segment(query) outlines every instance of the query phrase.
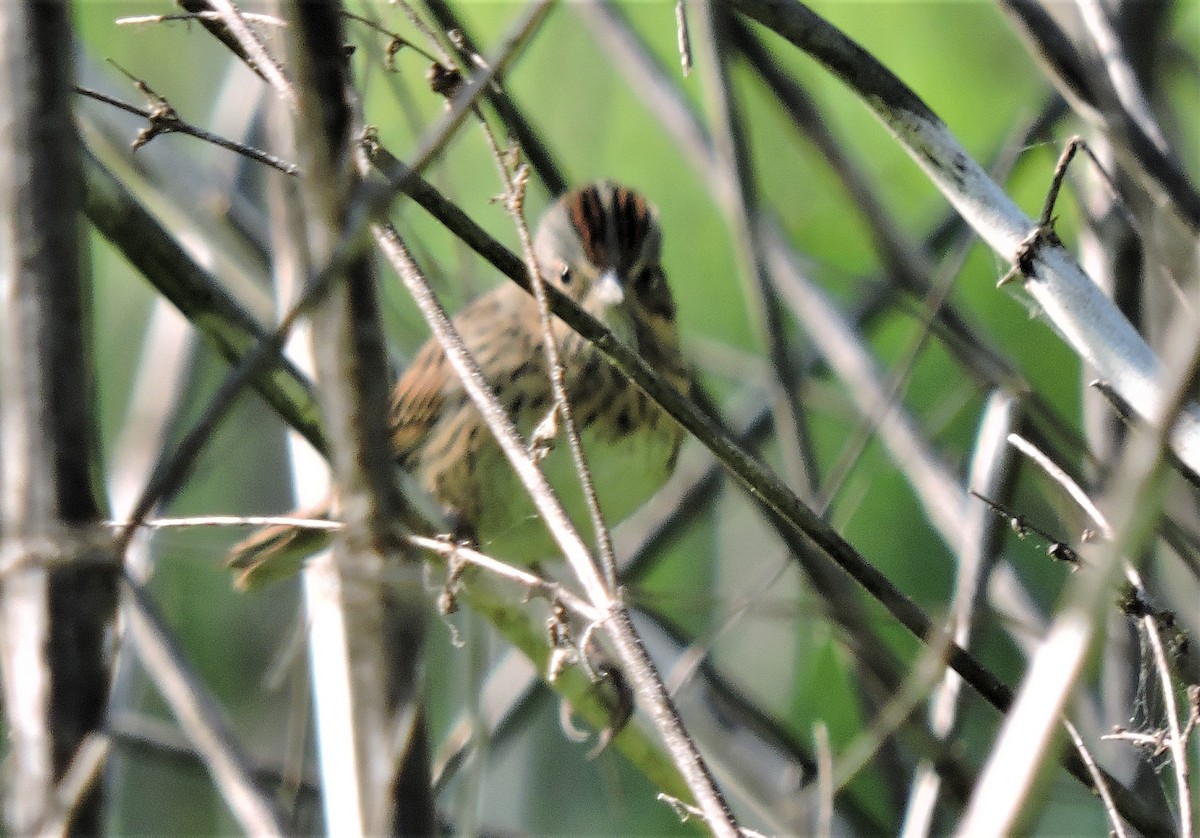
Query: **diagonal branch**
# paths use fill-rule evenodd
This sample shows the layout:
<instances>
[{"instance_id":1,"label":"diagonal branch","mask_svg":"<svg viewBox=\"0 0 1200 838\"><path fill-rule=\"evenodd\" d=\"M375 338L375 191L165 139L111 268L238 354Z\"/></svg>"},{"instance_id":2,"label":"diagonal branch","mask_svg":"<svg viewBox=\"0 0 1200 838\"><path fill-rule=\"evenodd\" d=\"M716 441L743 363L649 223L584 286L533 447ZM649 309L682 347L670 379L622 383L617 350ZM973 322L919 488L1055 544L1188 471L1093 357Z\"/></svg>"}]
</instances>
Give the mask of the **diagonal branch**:
<instances>
[{"instance_id":1,"label":"diagonal branch","mask_svg":"<svg viewBox=\"0 0 1200 838\"><path fill-rule=\"evenodd\" d=\"M606 615L605 627L631 680L706 818L707 826L720 836L736 835L736 824L709 771L686 732L671 701L622 604L613 595L538 466L527 456L524 446L508 416L485 381L477 365L394 230L382 227L376 229L380 246L398 272L446 354L448 360L518 476L528 488L535 505L593 605ZM618 342L598 322L595 326L608 334L610 344ZM630 356L640 362L639 356L626 349Z\"/></svg>"},{"instance_id":2,"label":"diagonal branch","mask_svg":"<svg viewBox=\"0 0 1200 838\"><path fill-rule=\"evenodd\" d=\"M981 238L1008 263L1018 265L1026 278L1024 287L1067 343L1141 416L1153 422L1164 410L1167 388L1161 361L1123 315L1081 269L1073 257L1052 235L1032 221L971 157L943 123L918 96L860 46L803 5L795 2L766 2L762 0L727 0L733 7L775 31L812 56L850 87L869 107ZM1171 448L1189 470L1200 471L1200 408L1189 402L1178 415L1170 436Z\"/></svg>"}]
</instances>

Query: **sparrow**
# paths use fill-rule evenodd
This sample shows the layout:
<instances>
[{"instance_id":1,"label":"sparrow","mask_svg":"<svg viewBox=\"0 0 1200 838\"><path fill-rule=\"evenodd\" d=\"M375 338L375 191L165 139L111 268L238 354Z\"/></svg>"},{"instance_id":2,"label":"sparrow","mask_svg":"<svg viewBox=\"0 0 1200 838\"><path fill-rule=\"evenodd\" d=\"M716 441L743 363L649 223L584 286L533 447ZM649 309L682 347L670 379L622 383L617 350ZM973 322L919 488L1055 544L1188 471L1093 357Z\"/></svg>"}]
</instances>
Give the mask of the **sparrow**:
<instances>
[{"instance_id":1,"label":"sparrow","mask_svg":"<svg viewBox=\"0 0 1200 838\"><path fill-rule=\"evenodd\" d=\"M523 487L449 363L439 342L428 339L394 387L389 415L391 445L399 468L441 508L455 538L465 538L484 552L517 565L553 558L557 549ZM543 277L603 324L680 392L687 393L690 377L680 345L675 302L661 264L662 235L656 209L634 190L606 181L583 186L559 198L543 216L533 243ZM684 430L589 342L555 316L550 327L563 364L565 387L605 519L611 526L625 518L657 491L673 471ZM452 321L492 390L525 439L547 425L554 403L535 298L514 283L505 283L466 306ZM326 546L329 532L281 525L264 528L232 548L229 563L240 570L239 584L250 587L295 571L301 559ZM586 507L568 445L553 446L539 463L573 521L586 521ZM298 512L296 517L326 517L327 508Z\"/></svg>"}]
</instances>

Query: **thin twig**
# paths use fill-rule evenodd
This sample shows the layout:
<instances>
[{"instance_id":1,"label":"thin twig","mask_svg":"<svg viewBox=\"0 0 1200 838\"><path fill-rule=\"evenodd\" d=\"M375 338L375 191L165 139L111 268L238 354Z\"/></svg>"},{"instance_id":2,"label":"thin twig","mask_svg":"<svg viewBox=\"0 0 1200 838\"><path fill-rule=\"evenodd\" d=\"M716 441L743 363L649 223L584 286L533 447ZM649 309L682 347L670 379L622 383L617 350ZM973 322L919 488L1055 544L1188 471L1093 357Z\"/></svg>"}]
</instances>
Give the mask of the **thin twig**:
<instances>
[{"instance_id":1,"label":"thin twig","mask_svg":"<svg viewBox=\"0 0 1200 838\"><path fill-rule=\"evenodd\" d=\"M1095 760L1075 725L1069 719L1063 718L1063 724L1072 742L1092 777L1095 789L1102 802L1106 814L1112 827L1112 833L1115 838L1127 838L1124 821L1120 815L1109 787L1108 779Z\"/></svg>"},{"instance_id":2,"label":"thin twig","mask_svg":"<svg viewBox=\"0 0 1200 838\"><path fill-rule=\"evenodd\" d=\"M704 814L702 810L683 801L664 793L659 793L656 798L671 807L679 817L681 823L685 823L693 817L704 820ZM738 833L741 838L767 838L763 834L748 828L741 828Z\"/></svg>"},{"instance_id":3,"label":"thin twig","mask_svg":"<svg viewBox=\"0 0 1200 838\"><path fill-rule=\"evenodd\" d=\"M594 606L607 615L604 623L628 673L683 776L704 811L707 825L719 835L736 835L736 825L708 769L682 725L629 620L593 564L589 554L538 467L527 456L525 448L506 413L487 384L478 367L394 230L377 226L376 231L380 245L412 295L450 363L520 479L526 485L536 506Z\"/></svg>"},{"instance_id":4,"label":"thin twig","mask_svg":"<svg viewBox=\"0 0 1200 838\"><path fill-rule=\"evenodd\" d=\"M348 11L343 10L342 14L347 18L364 25L376 32L385 35L391 39L386 50L387 62L394 60L395 54L406 47L414 51L430 62L438 62L439 59L435 57L414 42L404 38L398 34L388 30L379 24L373 21Z\"/></svg>"},{"instance_id":5,"label":"thin twig","mask_svg":"<svg viewBox=\"0 0 1200 838\"><path fill-rule=\"evenodd\" d=\"M1181 729L1172 672L1166 656L1156 615L1148 614L1139 618L1151 650L1155 669L1159 677L1168 734L1166 743L1171 755L1176 784L1176 794L1179 811L1180 835L1192 835L1192 814L1187 745L1187 739ZM1127 567L1126 574L1140 591L1145 589L1135 568Z\"/></svg>"},{"instance_id":6,"label":"thin twig","mask_svg":"<svg viewBox=\"0 0 1200 838\"><path fill-rule=\"evenodd\" d=\"M538 262L529 230L523 214L524 196L528 180L528 169L523 169L506 182L508 209L517 226L522 249L537 305L548 369L555 405L563 424L597 544L599 566L610 591L617 592L617 571L611 535L597 497L595 485L584 453L579 431L566 389L564 368L555 339L541 266ZM498 158L502 171L504 163Z\"/></svg>"},{"instance_id":7,"label":"thin twig","mask_svg":"<svg viewBox=\"0 0 1200 838\"><path fill-rule=\"evenodd\" d=\"M399 7L414 27L439 54L437 61L447 68L461 71L462 67L458 65L448 50L444 46L434 30L418 13L416 9L406 0L395 0L395 4ZM467 63L477 67L486 67L486 63L481 59L477 62L468 59ZM450 40L450 33L446 32L446 37Z\"/></svg>"},{"instance_id":8,"label":"thin twig","mask_svg":"<svg viewBox=\"0 0 1200 838\"><path fill-rule=\"evenodd\" d=\"M1113 180L1090 147L1080 136L1074 136L1069 139L1058 158L1036 227L1022 242L1012 267L996 284L999 288L1018 275L1029 276L1032 269L1032 262L1038 248L1044 245L1061 246L1054 229L1054 219L1053 212L1070 163L1081 148L1100 174L1103 181L1111 191L1116 199L1116 205L1122 209L1124 216L1131 227L1140 233L1140 225L1119 200L1120 192Z\"/></svg>"},{"instance_id":9,"label":"thin twig","mask_svg":"<svg viewBox=\"0 0 1200 838\"><path fill-rule=\"evenodd\" d=\"M971 243L963 240L956 254L943 261L933 282L929 283L925 298L920 301L917 329L892 365L886 380L882 382L884 396L875 412L863 411L853 427L837 463L830 470L828 479L822 487L820 507L823 512L831 507L838 493L865 451L870 440L875 434L891 409L903 410L904 393L916 368L920 356L932 334L932 326L940 310L948 298L961 263L965 259ZM797 311L803 322L803 311Z\"/></svg>"},{"instance_id":10,"label":"thin twig","mask_svg":"<svg viewBox=\"0 0 1200 838\"><path fill-rule=\"evenodd\" d=\"M204 11L169 14L146 15L118 18L114 21L114 25L121 26L141 25L172 22L209 21L223 21L220 13L210 10ZM242 11L242 18L249 23L279 28L287 27L286 21L272 15L247 12Z\"/></svg>"},{"instance_id":11,"label":"thin twig","mask_svg":"<svg viewBox=\"0 0 1200 838\"><path fill-rule=\"evenodd\" d=\"M568 180L538 131L523 113L515 101L503 91L503 75L497 77L497 82L501 89L499 92L489 89L485 95L543 184L552 195L560 195L568 190ZM444 31L456 31L462 43L456 45L463 55L481 55L469 29L445 0L424 0L425 7Z\"/></svg>"},{"instance_id":12,"label":"thin twig","mask_svg":"<svg viewBox=\"0 0 1200 838\"><path fill-rule=\"evenodd\" d=\"M1017 537L1023 539L1032 533L1041 538L1047 544L1047 553L1051 558L1067 562L1072 565L1072 569L1078 569L1081 563L1079 556L1065 541L1056 537L1044 529L1032 523L1024 516L1014 514L1002 504L973 489L969 493L1006 521Z\"/></svg>"},{"instance_id":13,"label":"thin twig","mask_svg":"<svg viewBox=\"0 0 1200 838\"><path fill-rule=\"evenodd\" d=\"M759 214L758 195L744 122L730 76L729 12L715 2L705 2L702 7L698 28L705 54L700 73L709 102L715 187L713 192L731 230L736 246L736 255L752 331L772 367L772 387L778 398L775 408L776 437L784 453L785 474L803 499L817 498L820 475L807 424L806 413L795 385L799 380L789 348L779 300L782 295L768 270L765 244L759 227L754 221Z\"/></svg>"},{"instance_id":14,"label":"thin twig","mask_svg":"<svg viewBox=\"0 0 1200 838\"><path fill-rule=\"evenodd\" d=\"M545 283L524 213L524 202L530 170L523 166L513 175L488 123L481 117L481 126L504 186L504 201L506 209L516 226L529 282L537 307L554 407L562 421L597 545L599 565L611 592L617 592L617 569L611 534L599 503L593 479L584 453L579 431L566 389L564 368L555 338Z\"/></svg>"},{"instance_id":15,"label":"thin twig","mask_svg":"<svg viewBox=\"0 0 1200 838\"><path fill-rule=\"evenodd\" d=\"M675 15L677 38L677 50L679 54L681 70L685 79L689 76L693 67L693 61L689 28L684 0L676 0L675 7Z\"/></svg>"},{"instance_id":16,"label":"thin twig","mask_svg":"<svg viewBox=\"0 0 1200 838\"><path fill-rule=\"evenodd\" d=\"M217 12L224 27L237 42L248 58L252 68L262 75L275 91L276 95L293 111L297 106L296 95L280 64L271 56L258 36L248 25L242 13L231 0L207 0Z\"/></svg>"},{"instance_id":17,"label":"thin twig","mask_svg":"<svg viewBox=\"0 0 1200 838\"><path fill-rule=\"evenodd\" d=\"M1016 25L1017 31L1031 42L1039 58L1045 61L1051 81L1070 99L1084 117L1106 129L1109 141L1118 141L1138 168L1171 204L1193 233L1200 232L1200 196L1185 170L1175 158L1163 152L1139 122L1121 105L1122 97L1112 88L1108 74L1090 72L1069 37L1042 4L1023 0L1001 0L999 6Z\"/></svg>"},{"instance_id":18,"label":"thin twig","mask_svg":"<svg viewBox=\"0 0 1200 838\"><path fill-rule=\"evenodd\" d=\"M76 85L73 90L78 94L112 106L147 120L151 131L158 133L183 133L234 152L256 162L261 163L289 175L300 175L300 167L265 151L220 136L193 125L180 117L172 107L151 109L141 108L94 90Z\"/></svg>"},{"instance_id":19,"label":"thin twig","mask_svg":"<svg viewBox=\"0 0 1200 838\"><path fill-rule=\"evenodd\" d=\"M1114 538L1114 531L1107 518L1078 483L1050 457L1030 441L1018 434L1014 433L1008 436L1008 442L1032 461L1065 490L1074 502L1088 515L1098 528L1105 540L1110 541ZM1039 532L1049 540L1053 540L1052 536Z\"/></svg>"},{"instance_id":20,"label":"thin twig","mask_svg":"<svg viewBox=\"0 0 1200 838\"><path fill-rule=\"evenodd\" d=\"M1158 622L1154 614L1143 614L1138 619L1151 649L1156 671L1160 678L1168 729L1167 746L1171 753L1177 788L1181 834L1191 834L1191 806L1188 777L1189 771L1186 749L1186 738L1181 731L1171 671L1164 649ZM1109 521L1087 494L1066 472L1036 447L1020 436L1014 434L1009 436L1009 441L1030 458L1064 489L1089 516L1107 541L1112 541L1115 532ZM1124 575L1142 599L1146 598L1145 587L1137 570L1128 561L1121 561Z\"/></svg>"}]
</instances>

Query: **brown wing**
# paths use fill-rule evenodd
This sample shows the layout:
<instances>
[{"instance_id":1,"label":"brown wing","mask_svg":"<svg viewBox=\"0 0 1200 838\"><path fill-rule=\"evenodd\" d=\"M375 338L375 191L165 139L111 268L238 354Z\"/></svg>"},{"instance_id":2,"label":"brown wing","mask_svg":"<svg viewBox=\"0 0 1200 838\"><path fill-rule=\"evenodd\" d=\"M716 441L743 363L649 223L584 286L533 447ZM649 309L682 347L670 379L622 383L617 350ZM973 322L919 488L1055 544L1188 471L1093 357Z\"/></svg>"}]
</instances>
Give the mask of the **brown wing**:
<instances>
[{"instance_id":1,"label":"brown wing","mask_svg":"<svg viewBox=\"0 0 1200 838\"><path fill-rule=\"evenodd\" d=\"M393 391L390 415L393 448L401 465L410 465L428 442L430 433L445 409L457 410L467 398L439 343L431 338L420 350L409 367L399 379ZM508 357L504 350L512 348L513 331L505 328L515 321L514 313L531 306L522 290L512 283L505 283L466 306L453 320L465 343L491 379L504 379L509 371L505 365L515 366L520 356L515 353Z\"/></svg>"},{"instance_id":2,"label":"brown wing","mask_svg":"<svg viewBox=\"0 0 1200 838\"><path fill-rule=\"evenodd\" d=\"M390 411L390 419L392 430L392 445L398 461L405 466L416 455L423 444L431 427L437 422L445 401L445 386L451 371L440 344L431 338L421 349L394 387Z\"/></svg>"}]
</instances>

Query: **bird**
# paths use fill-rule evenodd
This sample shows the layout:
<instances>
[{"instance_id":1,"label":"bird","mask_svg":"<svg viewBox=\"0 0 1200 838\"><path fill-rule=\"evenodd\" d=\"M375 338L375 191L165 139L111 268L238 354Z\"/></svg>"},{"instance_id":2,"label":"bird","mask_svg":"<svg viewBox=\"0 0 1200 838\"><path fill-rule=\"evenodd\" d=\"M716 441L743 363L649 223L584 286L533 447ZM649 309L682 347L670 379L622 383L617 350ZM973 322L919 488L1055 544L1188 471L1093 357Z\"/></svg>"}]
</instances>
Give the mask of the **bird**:
<instances>
[{"instance_id":1,"label":"bird","mask_svg":"<svg viewBox=\"0 0 1200 838\"><path fill-rule=\"evenodd\" d=\"M429 338L394 386L388 417L392 451L400 470L439 506L454 535L501 560L524 566L553 558L557 549L524 489L436 340ZM682 394L688 394L691 376L680 345L676 304L661 263L662 236L657 209L638 192L609 180L571 190L552 204L538 226L533 248L544 279L597 319ZM652 496L672 473L685 432L662 408L607 360L601 351L555 316L550 325L563 365L565 389L605 519L611 526L625 518ZM496 397L527 440L555 408L536 299L510 281L481 296L458 313L452 321ZM295 571L301 560L327 544L329 532L277 524L258 531L230 549L230 564L241 571L238 584L248 588ZM573 521L587 521L585 503L568 446L556 444L539 463ZM297 513L303 517L326 517L328 507Z\"/></svg>"}]
</instances>

